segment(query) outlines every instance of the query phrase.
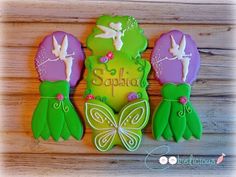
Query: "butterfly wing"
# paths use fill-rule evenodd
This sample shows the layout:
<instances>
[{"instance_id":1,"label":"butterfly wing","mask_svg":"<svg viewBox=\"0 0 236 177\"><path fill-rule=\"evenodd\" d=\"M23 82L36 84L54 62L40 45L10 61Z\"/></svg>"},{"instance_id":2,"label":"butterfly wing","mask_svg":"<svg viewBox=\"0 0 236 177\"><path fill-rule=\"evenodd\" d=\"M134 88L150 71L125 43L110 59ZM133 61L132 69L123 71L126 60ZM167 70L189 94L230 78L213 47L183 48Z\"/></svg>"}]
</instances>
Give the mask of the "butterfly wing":
<instances>
[{"instance_id":1,"label":"butterfly wing","mask_svg":"<svg viewBox=\"0 0 236 177\"><path fill-rule=\"evenodd\" d=\"M116 134L116 130L114 129L107 129L109 130L102 131L97 134L94 138L94 143L97 149L100 151L104 152L109 150L113 147L114 143L113 144Z\"/></svg>"},{"instance_id":2,"label":"butterfly wing","mask_svg":"<svg viewBox=\"0 0 236 177\"><path fill-rule=\"evenodd\" d=\"M116 36L116 31L112 29L101 25L97 25L98 28L104 32L102 34L98 34L94 36L97 38L112 38Z\"/></svg>"},{"instance_id":3,"label":"butterfly wing","mask_svg":"<svg viewBox=\"0 0 236 177\"><path fill-rule=\"evenodd\" d=\"M142 137L142 133L141 130L145 127L148 122L148 120L150 112L148 102L145 100L137 100L133 102L132 102L127 105L121 110L120 115L118 133L121 140L126 149L130 151L135 151L139 146L141 142Z\"/></svg>"},{"instance_id":4,"label":"butterfly wing","mask_svg":"<svg viewBox=\"0 0 236 177\"><path fill-rule=\"evenodd\" d=\"M99 151L107 151L111 149L114 144L114 140L116 135L116 129L117 125L116 120L115 120L113 111L105 104L104 103L97 100L89 100L89 101L85 103L85 112L87 121L92 128L93 130L94 139L94 143L96 147Z\"/></svg>"},{"instance_id":5,"label":"butterfly wing","mask_svg":"<svg viewBox=\"0 0 236 177\"><path fill-rule=\"evenodd\" d=\"M65 35L63 40L60 52L60 58L63 59L67 56L68 43L68 39L67 35Z\"/></svg>"}]
</instances>

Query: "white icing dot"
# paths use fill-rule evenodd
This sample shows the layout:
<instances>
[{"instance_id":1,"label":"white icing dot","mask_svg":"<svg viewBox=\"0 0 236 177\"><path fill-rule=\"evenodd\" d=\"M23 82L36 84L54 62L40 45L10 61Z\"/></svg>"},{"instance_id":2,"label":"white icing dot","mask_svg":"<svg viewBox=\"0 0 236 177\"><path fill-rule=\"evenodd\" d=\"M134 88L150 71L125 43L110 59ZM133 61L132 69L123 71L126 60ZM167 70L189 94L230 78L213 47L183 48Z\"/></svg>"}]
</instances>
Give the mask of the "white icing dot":
<instances>
[{"instance_id":1,"label":"white icing dot","mask_svg":"<svg viewBox=\"0 0 236 177\"><path fill-rule=\"evenodd\" d=\"M168 163L168 160L166 156L162 156L161 158L160 156L159 163L163 165L164 165Z\"/></svg>"},{"instance_id":2,"label":"white icing dot","mask_svg":"<svg viewBox=\"0 0 236 177\"><path fill-rule=\"evenodd\" d=\"M172 165L176 164L177 162L177 158L175 156L171 156L169 159L169 163Z\"/></svg>"},{"instance_id":3,"label":"white icing dot","mask_svg":"<svg viewBox=\"0 0 236 177\"><path fill-rule=\"evenodd\" d=\"M134 142L131 140L129 142L130 145L133 145Z\"/></svg>"}]
</instances>

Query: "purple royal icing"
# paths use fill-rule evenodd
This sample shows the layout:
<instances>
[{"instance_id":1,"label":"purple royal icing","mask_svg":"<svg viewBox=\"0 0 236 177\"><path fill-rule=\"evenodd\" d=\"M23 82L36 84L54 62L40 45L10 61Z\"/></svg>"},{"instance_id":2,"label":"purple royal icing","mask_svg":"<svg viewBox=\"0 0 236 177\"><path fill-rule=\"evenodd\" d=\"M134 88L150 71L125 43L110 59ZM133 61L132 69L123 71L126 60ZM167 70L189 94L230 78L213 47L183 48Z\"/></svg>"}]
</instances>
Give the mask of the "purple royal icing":
<instances>
[{"instance_id":1,"label":"purple royal icing","mask_svg":"<svg viewBox=\"0 0 236 177\"><path fill-rule=\"evenodd\" d=\"M164 84L169 82L174 83L187 83L192 84L192 82L197 79L196 78L200 65L200 56L197 47L195 43L192 39L190 35L184 34L181 31L175 30L162 34L158 40L156 42L151 57L151 62L154 69L156 73L156 77L158 78L160 82ZM170 58L174 58L173 54L168 51L171 47L172 42L171 41L171 34L175 40L176 44L180 45L183 35L185 35L186 39L186 43L185 52L187 54L191 54L190 59L188 70L188 73L185 81L182 80L183 74L183 68L182 64L180 60L162 60L164 61L158 63L158 60L159 61L165 57Z\"/></svg>"},{"instance_id":2,"label":"purple royal icing","mask_svg":"<svg viewBox=\"0 0 236 177\"><path fill-rule=\"evenodd\" d=\"M73 58L72 63L72 65L70 77L70 86L73 87L75 86L80 78L84 63L85 56L80 43L73 35L61 31L57 31L45 37L42 42L41 42L37 53L35 58L35 62L36 68L39 74L40 80L45 81L45 80L49 81L66 80L66 67L64 61L60 60L56 61L49 61L44 64L42 64L43 62L49 58L51 59L55 59L57 57L51 52L54 48L53 41L53 36L55 37L59 45L61 45L66 34L68 38L68 43L67 54L71 54L74 52L74 56L70 56Z\"/></svg>"}]
</instances>

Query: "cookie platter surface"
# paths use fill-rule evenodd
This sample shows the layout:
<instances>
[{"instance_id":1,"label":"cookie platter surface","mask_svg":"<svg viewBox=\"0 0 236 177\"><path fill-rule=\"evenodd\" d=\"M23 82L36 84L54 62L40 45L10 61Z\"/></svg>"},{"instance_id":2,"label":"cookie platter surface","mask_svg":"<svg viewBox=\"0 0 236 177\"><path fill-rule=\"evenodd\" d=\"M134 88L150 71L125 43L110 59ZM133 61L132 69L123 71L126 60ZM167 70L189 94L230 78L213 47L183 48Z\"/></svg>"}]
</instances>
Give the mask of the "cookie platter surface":
<instances>
[{"instance_id":1,"label":"cookie platter surface","mask_svg":"<svg viewBox=\"0 0 236 177\"><path fill-rule=\"evenodd\" d=\"M236 145L233 141L235 115L233 111L235 101L234 97L235 91L233 71L236 67L234 63L235 47L232 37L235 31L235 22L230 12L235 6L233 2L215 1L196 1L189 3L180 0L167 2L153 1L120 2L116 1L85 1L79 2L75 1L55 3L55 1L48 1L44 3L30 1L24 2L15 1L4 2L4 9L1 19L1 26L4 36L0 39L1 67L1 100L0 104L2 117L1 139L3 146L1 150L2 166L7 175L39 176L64 175L95 175L108 176L112 173L118 176L132 175L141 176L145 175L156 176L159 172L148 169L145 164L145 159L152 150L162 145L168 145L170 149L170 155L179 155L186 158L192 154L205 159L218 158L222 152L226 154L225 160L221 166L185 166L173 166L161 174L166 176L183 174L187 176L194 170L199 174L205 174L215 176L223 174L229 175L236 157L232 148ZM144 130L143 143L136 152L129 152L121 148L115 148L105 154L97 151L92 144L92 130L87 126L83 140L78 142L72 138L67 141L60 141L56 143L51 139L48 141L34 140L31 130L31 123L32 111L35 107L39 98L38 86L39 80L32 61L39 45L45 35L55 31L65 31L74 35L81 41L86 56L92 55L86 45L86 38L91 32L97 18L104 13L118 15L131 15L136 18L148 39L148 49L142 54L142 58L150 58L156 39L164 32L174 29L179 29L191 35L196 40L201 57L201 67L197 79L192 88L192 103L200 115L204 130L201 141L192 140L178 143L161 140L156 142L152 137L151 132L152 131L150 122ZM148 79L149 85L148 90L151 112L152 115L155 108L161 101L160 91L162 86L155 79L155 74L152 70ZM82 95L86 89L85 77L88 71L86 69L78 86L71 90L73 97L72 101L76 108L83 118L85 100ZM152 168L156 167L156 159L149 159L148 166ZM65 6L61 14L54 10ZM214 13L217 9L221 9L222 14Z\"/></svg>"}]
</instances>

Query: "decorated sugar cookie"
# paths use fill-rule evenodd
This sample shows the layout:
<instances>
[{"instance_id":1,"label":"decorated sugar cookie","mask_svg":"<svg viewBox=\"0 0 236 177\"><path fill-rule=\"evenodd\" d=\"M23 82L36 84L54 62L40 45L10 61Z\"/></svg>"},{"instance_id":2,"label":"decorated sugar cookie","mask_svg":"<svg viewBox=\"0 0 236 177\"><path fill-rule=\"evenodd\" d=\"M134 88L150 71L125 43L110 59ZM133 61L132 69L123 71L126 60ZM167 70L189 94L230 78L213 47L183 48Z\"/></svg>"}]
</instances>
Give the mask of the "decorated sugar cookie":
<instances>
[{"instance_id":1,"label":"decorated sugar cookie","mask_svg":"<svg viewBox=\"0 0 236 177\"><path fill-rule=\"evenodd\" d=\"M97 21L92 34L88 37L87 41L87 45L89 49L93 52L92 55L97 56L103 56L109 51L119 51L129 56L136 58L142 52L146 49L147 45L147 40L143 33L143 30L139 26L136 20L131 16L101 16Z\"/></svg>"},{"instance_id":2,"label":"decorated sugar cookie","mask_svg":"<svg viewBox=\"0 0 236 177\"><path fill-rule=\"evenodd\" d=\"M147 40L142 31L133 17L123 16L117 16L113 17L109 16L101 16L98 20L93 32L88 38L87 45L92 51L93 55L87 58L85 63L88 70L88 73L86 77L87 87L85 94L87 101L85 105L85 110L87 122L91 127L94 135L93 140L94 144L99 151L108 151L115 145L121 145L129 151L134 151L139 147L142 137L141 131L147 123L149 118L149 112L148 96L146 91L147 85L148 87L147 77L150 70L150 63L140 57L140 53L147 47Z\"/></svg>"},{"instance_id":3,"label":"decorated sugar cookie","mask_svg":"<svg viewBox=\"0 0 236 177\"><path fill-rule=\"evenodd\" d=\"M96 99L106 103L108 105L115 111L117 112L130 101L136 98L148 100L148 96L146 90L148 84L147 80L147 76L150 69L150 65L147 61L140 58L141 57L134 58L130 57L125 54L121 52L115 51L114 52L108 51L108 54L112 52L112 58L107 58L107 56L91 56L86 59L86 66L88 70L88 74L86 79L87 83L86 95L93 95Z\"/></svg>"},{"instance_id":4,"label":"decorated sugar cookie","mask_svg":"<svg viewBox=\"0 0 236 177\"><path fill-rule=\"evenodd\" d=\"M80 78L81 74L81 71L83 67L84 59L84 54L82 50L80 42L72 35L61 31L58 31L46 36L40 45L35 59L35 63L39 76L42 81L52 81L65 80L69 82L71 87L74 87Z\"/></svg>"},{"instance_id":5,"label":"decorated sugar cookie","mask_svg":"<svg viewBox=\"0 0 236 177\"><path fill-rule=\"evenodd\" d=\"M70 87L74 87L79 80L83 65L84 59L84 54L82 50L80 42L72 35L64 32L58 31L46 36L40 45L35 60L36 68L42 81L40 85L40 99L36 108L33 114L32 123L32 128L34 136L37 140L41 136L45 141L51 136L56 141L58 141L60 137L66 140L71 136L78 140L83 136L83 125L76 111L69 98Z\"/></svg>"},{"instance_id":6,"label":"decorated sugar cookie","mask_svg":"<svg viewBox=\"0 0 236 177\"><path fill-rule=\"evenodd\" d=\"M115 114L113 110L109 106L104 103L97 100L92 100L86 103L85 109L87 121L93 129L94 139L94 143L96 147L99 151L107 151L111 149L115 145L119 145L124 147L130 151L135 151L140 145L142 137L142 133L141 131L146 125L148 121L149 115L149 108L147 100L135 99L135 100L127 104L120 110L119 114Z\"/></svg>"},{"instance_id":7,"label":"decorated sugar cookie","mask_svg":"<svg viewBox=\"0 0 236 177\"><path fill-rule=\"evenodd\" d=\"M197 75L200 65L200 56L197 47L195 43L190 36L179 31L174 30L167 33L161 35L161 36L157 41L153 50L151 60L153 67L156 72L156 76L161 83L187 83L192 84L193 81L196 80Z\"/></svg>"},{"instance_id":8,"label":"decorated sugar cookie","mask_svg":"<svg viewBox=\"0 0 236 177\"><path fill-rule=\"evenodd\" d=\"M202 125L200 120L190 101L191 85L196 78L200 65L200 56L195 43L190 36L179 31L174 30L167 33L161 35L161 36L157 41L155 45L154 49L152 53L151 60L152 65L156 73L157 78L163 85L161 92L163 98L159 106L154 114L152 125L154 138L158 140L162 136L168 140L173 139L178 142L182 137L187 140L191 138L192 136L200 140L202 133Z\"/></svg>"}]
</instances>

